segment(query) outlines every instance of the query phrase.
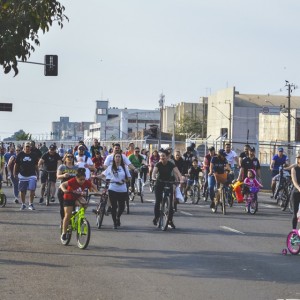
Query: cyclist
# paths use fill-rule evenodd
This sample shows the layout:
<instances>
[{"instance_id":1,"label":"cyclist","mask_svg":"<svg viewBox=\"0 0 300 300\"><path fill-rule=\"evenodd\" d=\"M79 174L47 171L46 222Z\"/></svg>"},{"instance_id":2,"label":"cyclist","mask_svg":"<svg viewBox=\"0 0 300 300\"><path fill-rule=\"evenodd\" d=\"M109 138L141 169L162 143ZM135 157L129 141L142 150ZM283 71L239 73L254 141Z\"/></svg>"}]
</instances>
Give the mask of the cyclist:
<instances>
[{"instance_id":1,"label":"cyclist","mask_svg":"<svg viewBox=\"0 0 300 300\"><path fill-rule=\"evenodd\" d=\"M160 213L160 205L162 201L163 191L165 185L163 181L174 181L175 178L177 182L180 181L181 174L176 166L170 161L169 161L167 157L168 151L162 150L160 153L160 160L155 166L153 170L152 177L153 180L156 180L155 193L155 199L154 216L153 223L156 227L159 217ZM170 203L171 207L169 209L169 225L175 230L175 226L173 220L173 186L171 183L170 188Z\"/></svg>"},{"instance_id":2,"label":"cyclist","mask_svg":"<svg viewBox=\"0 0 300 300\"><path fill-rule=\"evenodd\" d=\"M297 214L299 209L300 197L300 155L298 154L296 158L297 162L297 164L291 168L291 176L294 186L292 194L292 198L291 200L293 204L293 212L292 225L293 231L295 231L298 235L297 225L298 221L298 217Z\"/></svg>"},{"instance_id":3,"label":"cyclist","mask_svg":"<svg viewBox=\"0 0 300 300\"><path fill-rule=\"evenodd\" d=\"M236 153L236 152L231 149L231 145L230 143L226 143L225 146L226 158L229 164L232 171L235 172L236 167L234 166L237 165L238 165L238 157Z\"/></svg>"},{"instance_id":4,"label":"cyclist","mask_svg":"<svg viewBox=\"0 0 300 300\"><path fill-rule=\"evenodd\" d=\"M183 173L186 174L187 174L187 173L189 169L190 167L191 169L193 158L194 158L193 154L192 149L191 147L187 147L187 151L182 155L183 161L184 159L184 164ZM197 158L196 156L195 158Z\"/></svg>"},{"instance_id":5,"label":"cyclist","mask_svg":"<svg viewBox=\"0 0 300 300\"><path fill-rule=\"evenodd\" d=\"M187 186L184 193L184 200L186 203L187 199L187 193L190 189L194 182L195 181L196 181L198 186L199 184L199 175L202 171L201 167L199 166L198 165L198 159L193 159L192 166L188 171L188 175Z\"/></svg>"},{"instance_id":6,"label":"cyclist","mask_svg":"<svg viewBox=\"0 0 300 300\"><path fill-rule=\"evenodd\" d=\"M76 176L78 168L78 166L74 164L74 157L73 153L66 153L63 159L64 163L59 166L57 170L57 174L56 175L58 180L62 181L60 182L62 183ZM57 195L60 205L60 209L61 221L63 221L64 217L64 194L60 187L58 189Z\"/></svg>"},{"instance_id":7,"label":"cyclist","mask_svg":"<svg viewBox=\"0 0 300 300\"><path fill-rule=\"evenodd\" d=\"M67 151L62 143L60 146L60 148L58 148L58 153L61 158L62 160L64 156Z\"/></svg>"},{"instance_id":8,"label":"cyclist","mask_svg":"<svg viewBox=\"0 0 300 300\"><path fill-rule=\"evenodd\" d=\"M134 151L135 147L134 143L130 142L132 143L129 143L127 151L125 153L126 156L128 157L133 154L134 154Z\"/></svg>"},{"instance_id":9,"label":"cyclist","mask_svg":"<svg viewBox=\"0 0 300 300\"><path fill-rule=\"evenodd\" d=\"M251 147L249 146L251 145L247 144L244 146L244 151L240 153L239 158L239 167L241 167L242 161L245 157L249 156L249 152Z\"/></svg>"},{"instance_id":10,"label":"cyclist","mask_svg":"<svg viewBox=\"0 0 300 300\"><path fill-rule=\"evenodd\" d=\"M255 170L257 174L257 178L261 178L260 164L259 160L255 157L255 149L254 147L249 149L249 156L245 157L244 158L242 161L238 179L239 181L243 181L245 179L249 169L251 169Z\"/></svg>"},{"instance_id":11,"label":"cyclist","mask_svg":"<svg viewBox=\"0 0 300 300\"><path fill-rule=\"evenodd\" d=\"M76 150L74 156L75 160L75 164L78 165L79 168L85 168L86 170L86 179L89 179L91 175L91 171L95 171L96 169L90 157L90 155L87 155L85 146L81 145L78 148L78 155L76 155L77 151Z\"/></svg>"},{"instance_id":12,"label":"cyclist","mask_svg":"<svg viewBox=\"0 0 300 300\"><path fill-rule=\"evenodd\" d=\"M44 199L45 189L47 179L49 180L48 184L50 184L51 203L52 202L56 201L54 196L56 191L56 173L57 169L62 162L61 158L57 152L56 151L56 146L52 144L52 145L49 146L49 149L47 153L45 153L39 161L38 164L39 169L43 168L41 175L41 197L39 203L43 203Z\"/></svg>"},{"instance_id":13,"label":"cyclist","mask_svg":"<svg viewBox=\"0 0 300 300\"><path fill-rule=\"evenodd\" d=\"M103 148L98 141L98 139L94 139L94 143L93 144L90 148L90 153L92 154L92 158L96 156L96 152L100 152L103 151Z\"/></svg>"},{"instance_id":14,"label":"cyclist","mask_svg":"<svg viewBox=\"0 0 300 300\"><path fill-rule=\"evenodd\" d=\"M26 142L23 150L17 155L15 164L14 166L13 175L16 179L17 176L19 180L19 189L21 197L22 204L21 206L21 210L26 209L25 201L26 191L29 190L30 192L29 199L29 203L28 210L35 210L33 203L36 186L37 181L38 167L38 162L39 158L35 155L37 154L31 152L31 146L30 142Z\"/></svg>"},{"instance_id":15,"label":"cyclist","mask_svg":"<svg viewBox=\"0 0 300 300\"><path fill-rule=\"evenodd\" d=\"M128 200L128 194L127 187L126 183L131 176L123 161L121 153L115 153L113 157L113 162L101 175L106 177L106 179L113 181L109 185L108 189L109 197L111 205L111 212L114 225L113 224L113 229L117 229L121 225L120 218L124 210L126 200Z\"/></svg>"},{"instance_id":16,"label":"cyclist","mask_svg":"<svg viewBox=\"0 0 300 300\"><path fill-rule=\"evenodd\" d=\"M211 202L210 206L213 212L215 211L215 205L214 201L215 193L214 189L216 184L216 182L214 174L225 174L226 170L230 171L230 168L226 158L226 154L224 149L220 149L217 156L212 157L210 164L210 167L208 177L208 185Z\"/></svg>"},{"instance_id":17,"label":"cyclist","mask_svg":"<svg viewBox=\"0 0 300 300\"><path fill-rule=\"evenodd\" d=\"M152 180L152 173L155 165L159 162L160 158L157 150L154 150L152 153L152 154L149 159L149 166L150 164L149 172L150 180Z\"/></svg>"},{"instance_id":18,"label":"cyclist","mask_svg":"<svg viewBox=\"0 0 300 300\"><path fill-rule=\"evenodd\" d=\"M60 188L64 194L64 217L63 221L62 230L61 240L64 241L66 240L66 236L67 228L75 206L79 206L86 207L86 201L84 198L84 191L87 189L92 192L97 192L96 187L92 184L90 180L86 180L86 168L78 168L76 176L67 181L63 182L60 186Z\"/></svg>"},{"instance_id":19,"label":"cyclist","mask_svg":"<svg viewBox=\"0 0 300 300\"><path fill-rule=\"evenodd\" d=\"M205 180L204 191L202 196L205 196L205 191L208 187L208 176L210 168L210 164L212 157L216 156L215 149L212 145L210 148L208 148L209 153L204 157L204 162L203 167L205 175Z\"/></svg>"},{"instance_id":20,"label":"cyclist","mask_svg":"<svg viewBox=\"0 0 300 300\"><path fill-rule=\"evenodd\" d=\"M272 181L271 185L272 193L271 198L275 197L274 196L275 189L276 185L276 181L274 177L279 174L279 170L280 166L285 167L288 165L288 158L287 156L283 154L284 150L282 147L280 147L278 148L278 152L277 154L273 156L270 166L270 170L272 171Z\"/></svg>"},{"instance_id":21,"label":"cyclist","mask_svg":"<svg viewBox=\"0 0 300 300\"><path fill-rule=\"evenodd\" d=\"M139 147L135 147L134 152L134 154L131 154L128 158L129 160L136 169L139 168L140 168L145 165L146 165L146 162L144 158L140 153L140 151ZM137 177L137 176L136 172L132 171L131 172L131 182L130 184L131 188L131 192L134 192L134 188L135 180ZM140 176L144 175L143 174L143 172L141 169L140 171Z\"/></svg>"}]
</instances>

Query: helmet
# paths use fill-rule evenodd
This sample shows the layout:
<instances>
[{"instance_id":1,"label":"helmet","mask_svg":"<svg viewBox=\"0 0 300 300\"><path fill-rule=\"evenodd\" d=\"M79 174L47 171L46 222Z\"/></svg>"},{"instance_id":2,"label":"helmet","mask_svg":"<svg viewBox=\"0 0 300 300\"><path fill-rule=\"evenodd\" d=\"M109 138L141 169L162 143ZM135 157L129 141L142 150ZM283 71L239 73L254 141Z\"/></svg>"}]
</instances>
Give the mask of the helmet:
<instances>
[{"instance_id":1,"label":"helmet","mask_svg":"<svg viewBox=\"0 0 300 300\"><path fill-rule=\"evenodd\" d=\"M254 177L256 177L256 171L254 169L250 169L247 171L251 171Z\"/></svg>"},{"instance_id":2,"label":"helmet","mask_svg":"<svg viewBox=\"0 0 300 300\"><path fill-rule=\"evenodd\" d=\"M227 155L224 149L220 149L218 152L219 155L226 157Z\"/></svg>"}]
</instances>

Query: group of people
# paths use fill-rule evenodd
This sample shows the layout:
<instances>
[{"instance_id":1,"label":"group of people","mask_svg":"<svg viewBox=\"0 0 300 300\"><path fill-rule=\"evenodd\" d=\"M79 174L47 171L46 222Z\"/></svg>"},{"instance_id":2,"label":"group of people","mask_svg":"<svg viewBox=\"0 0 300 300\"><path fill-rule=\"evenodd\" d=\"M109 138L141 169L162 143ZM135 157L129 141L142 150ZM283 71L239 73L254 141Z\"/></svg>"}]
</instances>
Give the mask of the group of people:
<instances>
[{"instance_id":1,"label":"group of people","mask_svg":"<svg viewBox=\"0 0 300 300\"><path fill-rule=\"evenodd\" d=\"M186 202L189 188L195 180L198 181L201 173L203 173L211 202L211 209L214 210L214 203L216 178L227 177L235 178L248 184L262 187L260 165L259 161L255 154L255 148L245 144L244 151L238 156L232 148L230 143L226 143L223 149L216 151L214 147L210 147L202 162L199 158L194 143L189 146L183 154L177 150L173 152L172 148L155 150L151 153L130 143L125 151L122 151L120 144L116 143L108 150L95 139L93 144L89 149L82 140L74 147L67 149L61 144L59 148L53 143L48 148L45 143L37 147L33 141L25 143L21 146L9 145L8 149L0 157L1 173L6 173L6 179L12 182L16 204L21 201L21 210L26 209L25 196L29 191L28 209L35 210L33 202L36 195L37 180L41 181L40 197L39 202L43 204L46 183L50 184L51 201L55 201L56 189L56 181L60 180L61 184L56 194L60 204L60 213L62 221L62 239L64 239L68 222L75 204L84 205L83 193L86 188L92 191L98 191L92 178L105 178L110 181L108 189L114 230L121 225L120 218L124 210L126 201L129 193L134 191L134 183L139 171L144 182L149 178L156 181L154 215L153 224L157 225L159 214L159 208L162 198L163 182L178 182L185 183L184 198ZM274 195L276 176L279 172L280 166L287 167L288 159L283 153L283 148L279 147L277 154L273 157L270 167L272 174L272 191ZM300 200L300 155L295 165L290 166L295 189L294 197L295 201L295 208L299 206ZM175 228L173 220L173 209L170 209L170 227ZM173 189L176 185L171 185L171 201L173 204ZM297 225L297 219L294 215L293 228ZM3 152L4 147L0 147L0 153Z\"/></svg>"}]
</instances>

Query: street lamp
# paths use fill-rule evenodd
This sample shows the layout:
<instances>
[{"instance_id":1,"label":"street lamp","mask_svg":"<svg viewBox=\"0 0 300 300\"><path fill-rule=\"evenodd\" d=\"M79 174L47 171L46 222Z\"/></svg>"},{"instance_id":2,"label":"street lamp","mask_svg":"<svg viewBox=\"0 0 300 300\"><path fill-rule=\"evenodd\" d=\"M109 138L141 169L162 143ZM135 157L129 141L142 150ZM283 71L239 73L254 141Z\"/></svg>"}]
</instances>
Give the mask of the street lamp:
<instances>
[{"instance_id":1,"label":"street lamp","mask_svg":"<svg viewBox=\"0 0 300 300\"><path fill-rule=\"evenodd\" d=\"M162 93L158 96L160 96L159 102L160 114L160 127L159 132L158 149L162 148L161 147L161 137L162 127L163 115L163 111L165 99L165 95Z\"/></svg>"},{"instance_id":2,"label":"street lamp","mask_svg":"<svg viewBox=\"0 0 300 300\"><path fill-rule=\"evenodd\" d=\"M226 101L224 102L229 104L229 119L228 117L229 123L229 132L228 137L230 143L231 141L231 133L232 121L231 106L231 101L229 100L224 100Z\"/></svg>"},{"instance_id":3,"label":"street lamp","mask_svg":"<svg viewBox=\"0 0 300 300\"><path fill-rule=\"evenodd\" d=\"M271 101L267 100L264 101L267 103L269 103L273 106L277 106L275 105L274 105Z\"/></svg>"}]
</instances>

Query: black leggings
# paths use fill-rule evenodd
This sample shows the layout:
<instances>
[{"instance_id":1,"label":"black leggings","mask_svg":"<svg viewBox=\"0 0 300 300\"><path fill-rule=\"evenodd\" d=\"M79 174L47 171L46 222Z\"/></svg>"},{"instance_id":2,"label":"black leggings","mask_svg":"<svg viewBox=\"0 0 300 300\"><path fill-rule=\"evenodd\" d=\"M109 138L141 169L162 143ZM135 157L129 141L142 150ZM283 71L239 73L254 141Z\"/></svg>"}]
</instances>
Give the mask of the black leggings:
<instances>
[{"instance_id":1,"label":"black leggings","mask_svg":"<svg viewBox=\"0 0 300 300\"><path fill-rule=\"evenodd\" d=\"M61 220L65 219L64 218L64 207L63 202L64 204L64 197L63 199L64 194L63 191L59 188L57 192L57 196L60 204L60 210Z\"/></svg>"},{"instance_id":2,"label":"black leggings","mask_svg":"<svg viewBox=\"0 0 300 300\"><path fill-rule=\"evenodd\" d=\"M162 201L163 195L164 186L165 184L157 181L155 188L155 202L154 211L155 219L159 220L158 219L160 215L160 205ZM169 219L170 221L173 220L173 185L170 185L170 195L169 193L170 201L170 205L171 207L169 209Z\"/></svg>"},{"instance_id":3,"label":"black leggings","mask_svg":"<svg viewBox=\"0 0 300 300\"><path fill-rule=\"evenodd\" d=\"M114 224L116 224L116 220L119 219L123 212L125 207L125 203L128 196L128 192L117 192L110 190L109 191L109 197L111 204L111 211L112 217Z\"/></svg>"},{"instance_id":4,"label":"black leggings","mask_svg":"<svg viewBox=\"0 0 300 300\"><path fill-rule=\"evenodd\" d=\"M293 229L296 229L297 227L298 218L297 215L299 207L300 199L300 192L296 191L295 192L295 188L292 193L292 199L291 199L293 202L293 216L292 223Z\"/></svg>"}]
</instances>

